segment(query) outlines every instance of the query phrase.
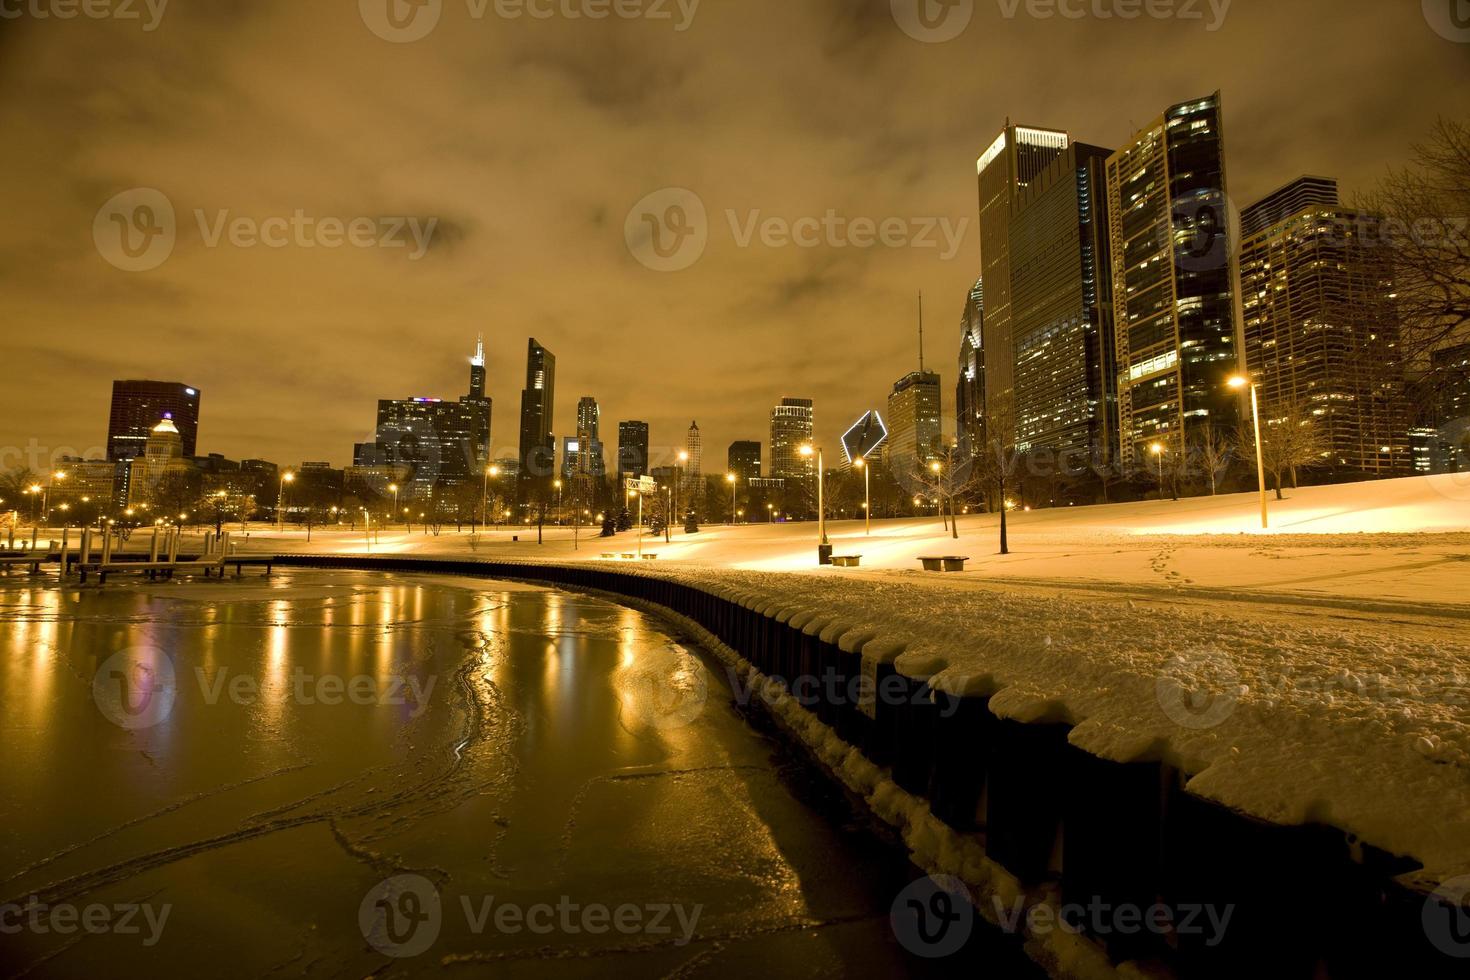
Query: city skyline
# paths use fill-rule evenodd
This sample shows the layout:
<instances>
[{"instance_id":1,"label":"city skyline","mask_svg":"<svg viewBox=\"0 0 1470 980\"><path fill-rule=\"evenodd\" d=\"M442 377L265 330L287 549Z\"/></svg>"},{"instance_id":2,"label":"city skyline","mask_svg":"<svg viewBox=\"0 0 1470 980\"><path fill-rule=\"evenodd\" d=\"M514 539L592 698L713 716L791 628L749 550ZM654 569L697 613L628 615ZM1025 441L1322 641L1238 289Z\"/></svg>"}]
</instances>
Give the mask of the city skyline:
<instances>
[{"instance_id":1,"label":"city skyline","mask_svg":"<svg viewBox=\"0 0 1470 980\"><path fill-rule=\"evenodd\" d=\"M961 40L923 45L896 29L886 5L704 8L686 32L645 24L570 25L554 42L534 35L525 23L440 31L416 45L388 45L346 13L257 6L230 14L178 8L151 34L120 25L19 22L7 28L0 79L33 97L0 108L8 133L52 159L74 160L65 131L84 122L90 132L86 164L43 172L12 158L2 193L13 220L0 234L7 265L5 360L32 368L0 397L0 446L101 449L107 383L116 377L183 378L210 394L200 445L229 456L347 461L351 445L372 435L361 408L385 394L460 391L462 368L432 354L485 332L490 396L504 407L518 404L517 346L532 334L563 355L563 390L595 393L608 419L642 418L671 445L695 416L712 446L763 436L762 407L797 389L820 405L817 439L827 446L893 382L886 364L908 352L912 294L923 288L944 325L980 272L973 161L1007 118L1067 129L1077 141L1117 147L1165 105L1223 89L1232 196L1242 205L1305 173L1333 173L1349 201L1406 156L1439 114L1454 115L1466 59L1417 15L1383 19L1378 4L1236 7L1216 32L1198 24L1145 21L1086 34L1090 65L1106 64L1128 96L1100 98L1069 61L1085 35L1063 20L998 22L984 9ZM254 32L269 27L282 60L315 64L288 87L256 86L247 109L197 116L189 92L172 91L165 109L141 119L83 102L52 68L83 49L114 80L146 62L174 72L201 70L200 98L235 91L232 71L263 57ZM317 218L400 214L439 219L423 258L350 249L209 247L194 216L262 219L299 210ZM939 217L968 222L953 259L934 249L740 247L724 213L791 219L833 211L845 217ZM667 187L690 187L708 207L712 241L700 262L679 273L651 272L628 253L622 222L638 199ZM127 273L99 258L89 231L107 198L135 186L160 188L176 208L181 232L172 257L157 270ZM1281 57L1307 28L1330 50L1357 50L1353 38L1375 35L1372 71L1344 57L1297 65L1291 80L1265 79L1234 51ZM427 114L403 106L375 81L362 92L342 66L371 54L425 79L428 90L456 93ZM513 171L509 160L425 137L457 112L488 117L535 170ZM573 131L615 147L569 201L556 195L582 181L557 161ZM738 384L710 399L704 370L677 371L654 386L647 351L717 363ZM1046 60L1057 84L998 87L986 82L1025 53ZM466 81L486 70L473 55L528 78L517 105ZM871 62L924 98L897 93L870 117L860 67ZM820 118L788 104L766 77L796 74L826 107ZM195 60L198 39L240 26L227 64L204 70ZM759 71L718 56L720 50L759 30L768 62ZM1422 81L1422 96L1405 105L1373 79L1406 70ZM316 112L299 154L276 152L313 100L336 111ZM566 134L516 139L531 117L571 120ZM692 139L712 115L728 116L727 142ZM575 239L580 297L557 287ZM44 428L26 407L64 386ZM371 133L357 161L340 159L331 143L358 143L354 133ZM936 347L952 425L951 351ZM684 321L702 323L700 349L680 351ZM856 331L870 357L830 357ZM763 166L753 166L745 134L760 121ZM618 52L640 42L649 64L627 68ZM496 427L496 451L513 443L505 407ZM583 295L599 296L599 323L589 328ZM590 354L589 329L621 339ZM630 110L646 120L618 140Z\"/></svg>"}]
</instances>

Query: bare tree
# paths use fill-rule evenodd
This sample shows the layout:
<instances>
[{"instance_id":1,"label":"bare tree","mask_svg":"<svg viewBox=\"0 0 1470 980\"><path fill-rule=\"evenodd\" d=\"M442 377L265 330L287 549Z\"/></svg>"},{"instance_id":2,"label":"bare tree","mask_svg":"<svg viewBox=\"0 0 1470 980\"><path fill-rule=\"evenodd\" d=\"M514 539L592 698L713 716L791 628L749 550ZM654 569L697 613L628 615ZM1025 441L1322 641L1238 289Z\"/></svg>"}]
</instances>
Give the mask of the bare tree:
<instances>
[{"instance_id":1,"label":"bare tree","mask_svg":"<svg viewBox=\"0 0 1470 980\"><path fill-rule=\"evenodd\" d=\"M975 458L972 471L974 484L982 489L1000 513L1000 555L1009 554L1008 537L1008 498L1016 473L1018 458L1016 451L1016 428L1013 395L1004 394L987 399L985 432L986 442Z\"/></svg>"},{"instance_id":2,"label":"bare tree","mask_svg":"<svg viewBox=\"0 0 1470 980\"><path fill-rule=\"evenodd\" d=\"M1326 438L1314 416L1301 410L1296 404L1287 406L1277 417L1267 420L1262 432L1262 459L1264 467L1273 477L1277 499L1284 499L1283 489L1286 477L1290 477L1293 488L1297 488L1299 470L1320 464L1329 450ZM1253 428L1248 426L1242 428L1241 447L1255 452Z\"/></svg>"},{"instance_id":3,"label":"bare tree","mask_svg":"<svg viewBox=\"0 0 1470 980\"><path fill-rule=\"evenodd\" d=\"M1237 450L1236 442L1212 423L1206 423L1199 430L1192 444L1192 454L1199 462L1208 480L1211 495L1217 495L1219 482L1233 461Z\"/></svg>"},{"instance_id":4,"label":"bare tree","mask_svg":"<svg viewBox=\"0 0 1470 980\"><path fill-rule=\"evenodd\" d=\"M1393 251L1396 300L1404 328L1403 345L1406 360L1422 360L1429 351L1470 335L1470 234L1466 222L1470 215L1470 125L1440 118L1426 142L1414 146L1412 163L1400 170L1390 170L1377 189L1359 200L1363 210L1383 217L1382 225L1374 230Z\"/></svg>"}]
</instances>

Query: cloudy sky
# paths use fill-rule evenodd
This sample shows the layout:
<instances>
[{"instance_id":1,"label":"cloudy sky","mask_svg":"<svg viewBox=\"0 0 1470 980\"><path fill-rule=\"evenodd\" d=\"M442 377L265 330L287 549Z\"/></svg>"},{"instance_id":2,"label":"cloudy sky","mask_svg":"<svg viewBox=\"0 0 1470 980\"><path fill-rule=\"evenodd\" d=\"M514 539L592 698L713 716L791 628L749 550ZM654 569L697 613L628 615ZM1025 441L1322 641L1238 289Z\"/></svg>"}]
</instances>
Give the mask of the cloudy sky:
<instances>
[{"instance_id":1,"label":"cloudy sky","mask_svg":"<svg viewBox=\"0 0 1470 980\"><path fill-rule=\"evenodd\" d=\"M925 293L930 357L952 390L962 300L979 267L974 161L1006 119L1064 129L1083 141L1116 147L1170 104L1223 89L1231 194L1241 205L1306 171L1340 177L1348 194L1367 188L1443 115L1465 115L1470 80L1470 37L1453 29L1443 0L1150 0L1168 18L1101 16L1133 9L1128 0L1062 0L1075 19L1038 0L930 0L925 18L906 0L278 0L0 0L0 365L0 466L15 464L26 448L90 450L104 445L110 381L139 376L185 381L204 390L199 452L350 463L351 443L369 437L378 397L460 395L475 334L486 334L498 449L514 446L527 336L535 336L558 355L557 434L567 434L579 395L599 398L609 444L622 417L650 420L655 445L673 445L697 418L714 461L733 438L767 439L768 409L784 395L814 397L826 445L917 362L915 294Z\"/></svg>"}]
</instances>

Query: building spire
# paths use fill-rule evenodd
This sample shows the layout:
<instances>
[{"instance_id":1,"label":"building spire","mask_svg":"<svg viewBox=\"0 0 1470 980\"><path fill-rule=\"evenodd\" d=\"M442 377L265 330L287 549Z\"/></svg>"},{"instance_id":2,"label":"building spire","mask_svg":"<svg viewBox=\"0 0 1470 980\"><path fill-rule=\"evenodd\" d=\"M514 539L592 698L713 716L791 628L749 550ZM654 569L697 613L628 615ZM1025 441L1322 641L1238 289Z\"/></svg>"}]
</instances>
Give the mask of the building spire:
<instances>
[{"instance_id":1,"label":"building spire","mask_svg":"<svg viewBox=\"0 0 1470 980\"><path fill-rule=\"evenodd\" d=\"M923 320L922 292L920 289L918 301L919 317L918 321L919 325L919 367L920 373L924 373L924 353Z\"/></svg>"},{"instance_id":2,"label":"building spire","mask_svg":"<svg viewBox=\"0 0 1470 980\"><path fill-rule=\"evenodd\" d=\"M485 367L485 362L483 333L479 333L477 337L476 351L471 362L473 366L480 367Z\"/></svg>"}]
</instances>

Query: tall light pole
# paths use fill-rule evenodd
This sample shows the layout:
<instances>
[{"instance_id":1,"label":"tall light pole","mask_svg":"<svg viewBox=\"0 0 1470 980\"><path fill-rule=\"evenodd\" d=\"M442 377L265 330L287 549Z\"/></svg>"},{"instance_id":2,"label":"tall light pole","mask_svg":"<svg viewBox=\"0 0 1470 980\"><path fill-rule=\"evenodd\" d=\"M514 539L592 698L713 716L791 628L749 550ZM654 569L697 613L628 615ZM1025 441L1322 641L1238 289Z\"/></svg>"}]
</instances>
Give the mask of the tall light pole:
<instances>
[{"instance_id":1,"label":"tall light pole","mask_svg":"<svg viewBox=\"0 0 1470 980\"><path fill-rule=\"evenodd\" d=\"M288 470L282 473L279 484L278 493L277 513L278 521L278 532L283 530L284 524L284 511L285 491L288 484L294 482L295 474Z\"/></svg>"},{"instance_id":2,"label":"tall light pole","mask_svg":"<svg viewBox=\"0 0 1470 980\"><path fill-rule=\"evenodd\" d=\"M482 484L482 522L488 526L490 522L490 513L488 501L488 481L492 476L498 479L500 472L499 465L492 465L485 468Z\"/></svg>"},{"instance_id":3,"label":"tall light pole","mask_svg":"<svg viewBox=\"0 0 1470 980\"><path fill-rule=\"evenodd\" d=\"M726 478L731 488L731 514L730 523L732 527L735 523L737 503L736 497L738 484L738 479L736 473L727 473Z\"/></svg>"},{"instance_id":4,"label":"tall light pole","mask_svg":"<svg viewBox=\"0 0 1470 980\"><path fill-rule=\"evenodd\" d=\"M852 464L863 471L865 487L865 501L864 505L865 517L865 534L871 536L871 508L870 485L870 469L865 457L858 457Z\"/></svg>"},{"instance_id":5,"label":"tall light pole","mask_svg":"<svg viewBox=\"0 0 1470 980\"><path fill-rule=\"evenodd\" d=\"M394 499L393 512L396 520L400 512L399 507L399 485L396 483L390 483L388 489L392 492Z\"/></svg>"},{"instance_id":6,"label":"tall light pole","mask_svg":"<svg viewBox=\"0 0 1470 980\"><path fill-rule=\"evenodd\" d=\"M1261 522L1263 530L1269 529L1268 499L1264 466L1263 447L1261 437L1259 409L1258 386L1243 375L1238 375L1229 379L1228 383L1230 387L1237 390L1248 387L1250 392L1258 477L1258 481L1261 511Z\"/></svg>"},{"instance_id":7,"label":"tall light pole","mask_svg":"<svg viewBox=\"0 0 1470 980\"><path fill-rule=\"evenodd\" d=\"M557 524L564 524L564 518L562 502L562 495L563 481L559 478L554 480L553 484L557 494Z\"/></svg>"},{"instance_id":8,"label":"tall light pole","mask_svg":"<svg viewBox=\"0 0 1470 980\"><path fill-rule=\"evenodd\" d=\"M810 443L802 446L800 452L803 457L816 457L819 519L819 564L828 564L830 553L830 545L826 530L824 496L824 463L823 450L819 447L813 447Z\"/></svg>"},{"instance_id":9,"label":"tall light pole","mask_svg":"<svg viewBox=\"0 0 1470 980\"><path fill-rule=\"evenodd\" d=\"M50 509L49 504L49 495L53 488L56 481L65 480L67 473L60 471L54 471L48 479L47 485L44 489L41 510L41 516L49 522Z\"/></svg>"}]
</instances>

